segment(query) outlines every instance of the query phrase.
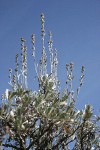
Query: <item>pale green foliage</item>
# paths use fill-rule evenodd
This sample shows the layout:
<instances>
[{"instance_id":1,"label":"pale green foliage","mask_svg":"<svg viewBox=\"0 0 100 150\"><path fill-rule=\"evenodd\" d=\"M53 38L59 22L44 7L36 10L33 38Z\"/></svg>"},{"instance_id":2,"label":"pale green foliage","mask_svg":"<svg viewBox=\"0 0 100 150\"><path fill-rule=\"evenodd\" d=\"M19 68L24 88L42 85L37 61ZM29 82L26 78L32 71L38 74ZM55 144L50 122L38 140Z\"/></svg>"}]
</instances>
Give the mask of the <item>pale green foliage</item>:
<instances>
[{"instance_id":1,"label":"pale green foliage","mask_svg":"<svg viewBox=\"0 0 100 150\"><path fill-rule=\"evenodd\" d=\"M74 78L73 73L74 63L66 64L67 75L66 88L64 92L60 93L59 86L60 86L60 82L57 75L57 66L58 62L57 57L57 51L53 49L53 44L51 31L49 35L50 37L49 43L50 61L51 69L50 73L47 73L47 58L44 45L45 30L44 29L44 16L42 13L41 17L41 21L42 29L41 27L42 45L42 56L40 60L40 64L37 66L35 59L35 36L36 35L32 34L32 51L33 49L32 55L34 59L35 70L37 75L38 81L38 87L39 87L37 91L33 91L28 88L27 77L27 49L25 45L25 41L22 37L20 42L22 42L21 46L22 54L21 52L22 62L22 67L20 73L18 66L19 66L18 61L18 53L16 56L16 66L15 73L12 77L12 69L9 69L9 74L11 90L7 89L4 95L2 95L2 103L0 107L0 141L1 149L8 147L12 149L23 150L70 150L68 149L77 150L94 150L92 149L99 150L100 148L100 116L94 116L93 109L91 105L85 105L85 108L82 110L78 110L75 105L76 100L75 96L75 92L73 89L72 82ZM85 68L82 65L80 84L78 88L77 87L77 92L76 97L77 97L81 87L83 85L84 73Z\"/></svg>"},{"instance_id":2,"label":"pale green foliage","mask_svg":"<svg viewBox=\"0 0 100 150\"><path fill-rule=\"evenodd\" d=\"M84 110L80 111L75 108L75 102L74 100L70 100L68 99L68 95L64 94L63 94L61 98L59 98L58 92L52 89L53 85L53 83L49 81L49 77L44 77L43 80L44 85L45 89L45 93L42 91L33 92L29 90L26 90L20 87L14 92L9 91L8 98L9 96L8 103L9 104L4 104L0 112L0 117L2 124L2 137L1 141L5 147L12 147L16 149L34 149L32 148L39 149L59 149L65 147L65 149L67 149L71 142L76 141L73 145L73 149L84 149L82 150L88 149L92 149L93 146L99 150L100 145L99 144L99 140L100 136L99 131L99 125L98 127L97 122L99 119L95 116L93 116L93 110L91 106L90 105L86 105ZM2 141L6 138L7 133L9 135L5 142ZM26 142L26 139L28 139L28 142Z\"/></svg>"}]
</instances>

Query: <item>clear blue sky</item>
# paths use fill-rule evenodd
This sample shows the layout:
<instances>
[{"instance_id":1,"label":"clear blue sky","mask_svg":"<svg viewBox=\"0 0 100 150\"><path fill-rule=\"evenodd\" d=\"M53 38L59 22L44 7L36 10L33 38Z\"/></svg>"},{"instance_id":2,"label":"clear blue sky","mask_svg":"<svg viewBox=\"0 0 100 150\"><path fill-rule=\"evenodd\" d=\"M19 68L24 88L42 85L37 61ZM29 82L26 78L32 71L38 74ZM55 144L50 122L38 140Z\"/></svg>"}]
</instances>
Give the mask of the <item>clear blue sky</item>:
<instances>
[{"instance_id":1,"label":"clear blue sky","mask_svg":"<svg viewBox=\"0 0 100 150\"><path fill-rule=\"evenodd\" d=\"M36 42L37 48L36 47L37 58L38 61L41 53L41 46L40 27L41 29L40 20L40 15L42 11L45 15L45 28L47 32L51 30L53 34L54 45L58 50L58 57L59 61L58 74L61 81L61 91L65 87L66 73L65 65L71 61L75 63L75 70L74 70L76 78L74 80L75 87L78 86L80 75L80 70L82 65L85 65L86 70L85 73L85 81L84 85L81 90L80 95L78 99L78 107L83 107L87 103L91 103L94 107L97 112L100 108L100 49L100 0L40 0L0 0L0 94L4 92L6 88L9 88L8 81L9 81L8 76L8 68L14 68L14 62L16 53L21 53L20 46L20 37L24 37L27 41L28 51L28 62L30 78L30 87L34 87L34 83L32 82L34 74L33 71L33 62L31 58L31 41L30 37L32 33L36 34Z\"/></svg>"}]
</instances>

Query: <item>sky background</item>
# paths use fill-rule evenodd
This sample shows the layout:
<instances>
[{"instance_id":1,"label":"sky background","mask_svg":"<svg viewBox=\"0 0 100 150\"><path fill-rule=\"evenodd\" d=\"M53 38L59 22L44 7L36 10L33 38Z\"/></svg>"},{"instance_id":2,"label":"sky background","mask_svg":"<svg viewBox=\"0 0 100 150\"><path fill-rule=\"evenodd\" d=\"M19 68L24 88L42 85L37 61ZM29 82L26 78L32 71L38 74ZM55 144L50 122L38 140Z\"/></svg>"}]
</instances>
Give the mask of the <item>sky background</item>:
<instances>
[{"instance_id":1,"label":"sky background","mask_svg":"<svg viewBox=\"0 0 100 150\"><path fill-rule=\"evenodd\" d=\"M66 76L66 63L74 62L75 66L74 73L75 76L73 85L75 91L79 84L81 66L84 65L86 70L85 73L85 80L79 96L77 102L77 108L83 108L85 104L92 104L96 112L100 112L100 51L100 0L40 0L0 0L0 95L4 92L6 88L9 88L8 81L9 83L8 72L9 68L15 68L14 60L15 62L15 56L17 53L21 54L20 45L20 38L23 37L27 40L26 44L28 48L27 52L28 52L29 83L29 87L33 89L34 86L35 88L34 75L35 77L33 62L31 55L32 53L31 46L31 34L35 32L36 38L36 53L37 61L38 63L41 53L41 29L40 14L43 12L45 15L46 42L48 42L48 31L52 31L53 35L54 46L58 51L58 62L59 60L58 69L58 76L61 82L61 90L63 90L66 86L65 82L67 77ZM47 46L45 51L48 51Z\"/></svg>"}]
</instances>

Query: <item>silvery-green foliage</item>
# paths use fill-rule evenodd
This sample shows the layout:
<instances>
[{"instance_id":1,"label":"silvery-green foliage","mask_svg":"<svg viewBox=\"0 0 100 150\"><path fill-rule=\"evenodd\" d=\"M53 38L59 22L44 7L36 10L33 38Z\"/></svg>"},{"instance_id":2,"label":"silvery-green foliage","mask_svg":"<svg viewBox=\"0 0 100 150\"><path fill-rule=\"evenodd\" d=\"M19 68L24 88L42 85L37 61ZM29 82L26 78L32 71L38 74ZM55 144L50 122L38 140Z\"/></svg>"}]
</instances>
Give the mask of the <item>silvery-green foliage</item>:
<instances>
[{"instance_id":1,"label":"silvery-green foliage","mask_svg":"<svg viewBox=\"0 0 100 150\"><path fill-rule=\"evenodd\" d=\"M58 80L57 69L58 62L57 55L57 51L53 47L52 32L49 33L49 40L48 44L50 55L50 66L51 70L48 74L47 67L47 57L45 47L45 41L44 43L45 38L44 19L44 14L41 14L41 27L42 49L42 54L39 65L36 63L35 52L35 36L36 35L32 34L32 54L34 62L35 69L38 81L38 90L34 91L30 90L28 86L27 75L28 71L27 64L27 49L25 43L25 39L21 37L21 55L22 65L20 70L18 60L18 53L16 56L16 66L14 76L12 69L9 69L9 79L10 79L9 83L11 87L10 89L6 89L5 93L2 96L2 102L0 106L0 148L3 149L8 148L20 150L81 150L100 150L100 116L94 115L92 105L85 105L85 107L82 111L77 109L75 103L81 87L83 85L85 68L82 65L80 83L77 89L76 94L73 88L73 81L74 77L73 73L74 65L72 62L66 65L67 76L66 87L62 93L60 93L60 81Z\"/></svg>"}]
</instances>

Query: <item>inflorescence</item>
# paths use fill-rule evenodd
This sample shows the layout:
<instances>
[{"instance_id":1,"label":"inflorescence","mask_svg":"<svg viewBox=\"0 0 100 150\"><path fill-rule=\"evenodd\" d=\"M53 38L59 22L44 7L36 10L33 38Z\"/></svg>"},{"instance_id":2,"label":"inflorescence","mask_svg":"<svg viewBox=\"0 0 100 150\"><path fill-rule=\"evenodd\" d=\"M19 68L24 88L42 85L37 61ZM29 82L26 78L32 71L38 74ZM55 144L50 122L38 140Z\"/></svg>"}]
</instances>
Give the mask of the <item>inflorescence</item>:
<instances>
[{"instance_id":1,"label":"inflorescence","mask_svg":"<svg viewBox=\"0 0 100 150\"><path fill-rule=\"evenodd\" d=\"M42 91L44 87L43 87L45 82L44 79L47 78L48 78L49 81L53 83L53 90L57 91L57 93L61 93L59 92L60 82L58 79L57 69L58 65L57 50L54 48L53 47L52 33L50 31L49 33L48 50L50 54L50 73L48 73L47 68L47 56L45 48L45 26L44 28L45 22L45 18L43 12L41 15L41 31L42 49L42 56L41 56L39 64L37 64L36 60L35 49L36 51L35 44L35 34L33 34L31 35L32 49L32 55L34 62L35 71L38 79L39 85L39 90L41 90ZM9 83L13 90L16 91L19 87L20 86L24 89L28 89L28 79L27 81L28 75L27 58L27 48L25 42L27 41L23 38L21 38L21 69L19 68L19 64L18 60L19 56L20 55L16 54L15 61L15 68L14 75L11 67L9 70ZM67 96L68 94L69 99L74 99L74 93L73 86L72 82L74 78L73 74L74 64L71 62L70 64L66 64L67 77L66 86L67 84L66 91ZM77 89L77 96L79 92L82 85L83 85L84 75L84 71L85 69L83 65L81 71L82 74L80 80L80 85ZM4 94L2 94L2 99L5 99L6 97L6 93Z\"/></svg>"}]
</instances>

